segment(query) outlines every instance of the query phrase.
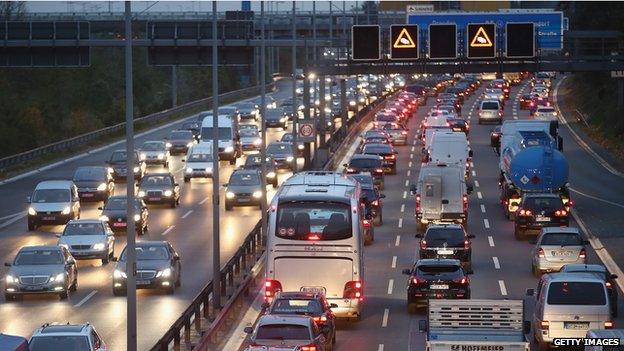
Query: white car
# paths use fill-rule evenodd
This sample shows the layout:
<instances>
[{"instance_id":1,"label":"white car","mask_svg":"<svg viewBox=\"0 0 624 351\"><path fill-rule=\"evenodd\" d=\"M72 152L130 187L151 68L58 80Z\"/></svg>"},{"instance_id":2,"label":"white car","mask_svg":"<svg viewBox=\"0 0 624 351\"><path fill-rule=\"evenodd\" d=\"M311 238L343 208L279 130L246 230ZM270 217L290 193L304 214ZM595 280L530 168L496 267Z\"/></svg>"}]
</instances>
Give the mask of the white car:
<instances>
[{"instance_id":1,"label":"white car","mask_svg":"<svg viewBox=\"0 0 624 351\"><path fill-rule=\"evenodd\" d=\"M164 166L164 167L168 167L169 152L164 141L147 141L143 143L140 149L139 158L147 164L160 164Z\"/></svg>"},{"instance_id":2,"label":"white car","mask_svg":"<svg viewBox=\"0 0 624 351\"><path fill-rule=\"evenodd\" d=\"M483 94L483 100L494 100L503 101L504 97L504 94L502 90L498 89L491 89L487 88Z\"/></svg>"},{"instance_id":3,"label":"white car","mask_svg":"<svg viewBox=\"0 0 624 351\"><path fill-rule=\"evenodd\" d=\"M555 108L551 106L539 106L534 114L534 118L537 120L557 120L558 116L558 114Z\"/></svg>"},{"instance_id":4,"label":"white car","mask_svg":"<svg viewBox=\"0 0 624 351\"><path fill-rule=\"evenodd\" d=\"M541 86L536 86L538 87L535 87L531 90L530 95L536 95L539 97L548 97L549 93L549 89Z\"/></svg>"},{"instance_id":5,"label":"white car","mask_svg":"<svg viewBox=\"0 0 624 351\"><path fill-rule=\"evenodd\" d=\"M71 220L65 227L62 233L56 235L59 238L58 245L66 247L75 259L101 259L102 264L107 264L114 255L115 242L115 238L113 233L106 223L99 220L89 219L82 219L80 220Z\"/></svg>"}]
</instances>

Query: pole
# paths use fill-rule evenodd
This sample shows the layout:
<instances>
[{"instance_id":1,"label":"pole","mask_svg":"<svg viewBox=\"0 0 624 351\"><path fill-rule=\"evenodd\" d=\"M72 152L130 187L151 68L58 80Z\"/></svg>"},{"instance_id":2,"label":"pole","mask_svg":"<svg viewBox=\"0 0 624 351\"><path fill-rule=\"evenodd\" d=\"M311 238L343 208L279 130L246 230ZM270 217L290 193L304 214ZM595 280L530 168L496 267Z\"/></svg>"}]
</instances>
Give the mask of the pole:
<instances>
[{"instance_id":1,"label":"pole","mask_svg":"<svg viewBox=\"0 0 624 351\"><path fill-rule=\"evenodd\" d=\"M129 351L137 351L137 322L136 287L136 257L135 246L136 248L135 235L136 235L134 218L135 214L135 196L134 169L135 165L134 144L133 115L133 73L132 50L132 25L131 2L126 0L125 5L125 105L126 131L126 152L127 158L126 162L127 222L126 268L127 279L126 283L127 295L127 344L126 349Z\"/></svg>"},{"instance_id":2,"label":"pole","mask_svg":"<svg viewBox=\"0 0 624 351\"><path fill-rule=\"evenodd\" d=\"M218 131L218 121L219 117L218 110L219 103L218 98L219 91L218 80L218 58L217 35L217 1L212 1L212 34L213 38L212 53L212 82L213 104L213 138L212 143L213 171L212 180L213 184L212 191L213 204L212 208L213 216L213 272L212 276L213 288L212 294L213 302L213 312L216 316L217 311L221 309L221 284L220 261L220 215L219 192L220 188L218 142L219 138Z\"/></svg>"},{"instance_id":3,"label":"pole","mask_svg":"<svg viewBox=\"0 0 624 351\"><path fill-rule=\"evenodd\" d=\"M346 1L343 1L342 4L343 4L342 13L342 36L344 40L347 40L346 23ZM347 56L347 52L345 48L345 59Z\"/></svg>"},{"instance_id":4,"label":"pole","mask_svg":"<svg viewBox=\"0 0 624 351\"><path fill-rule=\"evenodd\" d=\"M341 107L341 130L342 128L344 134L342 135L346 135L347 124L348 116L348 104L346 96L346 80L343 78L340 79Z\"/></svg>"},{"instance_id":5,"label":"pole","mask_svg":"<svg viewBox=\"0 0 624 351\"><path fill-rule=\"evenodd\" d=\"M299 147L297 141L298 137L298 107L296 95L297 78L296 67L297 69L296 58L296 46L295 44L297 36L296 31L296 2L292 0L292 44L291 51L292 57L292 102L293 124L292 131L295 148ZM295 157L295 161L293 165L293 173L296 173L298 164L297 161L298 157ZM295 152L296 155L298 153L298 149Z\"/></svg>"},{"instance_id":6,"label":"pole","mask_svg":"<svg viewBox=\"0 0 624 351\"><path fill-rule=\"evenodd\" d=\"M312 6L313 4L312 30L313 28L313 59L316 64L317 56L317 40L316 19L316 1L313 1Z\"/></svg>"},{"instance_id":7,"label":"pole","mask_svg":"<svg viewBox=\"0 0 624 351\"><path fill-rule=\"evenodd\" d=\"M177 70L177 66L173 65L175 66L172 66L171 77L171 84L172 90L171 88L172 98L172 107L177 107L178 85Z\"/></svg>"},{"instance_id":8,"label":"pole","mask_svg":"<svg viewBox=\"0 0 624 351\"><path fill-rule=\"evenodd\" d=\"M303 65L304 69L303 94L304 116L305 121L309 121L310 117L310 110L311 106L310 101L310 73L308 69L308 64L307 60L308 56L307 47L307 40L304 40L304 48L305 52ZM311 143L307 142L304 145L304 169L309 169L310 165L311 153Z\"/></svg>"},{"instance_id":9,"label":"pole","mask_svg":"<svg viewBox=\"0 0 624 351\"><path fill-rule=\"evenodd\" d=\"M358 8L359 4L358 6L358 1L355 1L354 13L355 17L355 21L354 21L357 26L359 23Z\"/></svg>"},{"instance_id":10,"label":"pole","mask_svg":"<svg viewBox=\"0 0 624 351\"><path fill-rule=\"evenodd\" d=\"M326 139L327 121L325 107L326 107L325 90L325 76L323 75L318 77L319 81L319 108L320 122L319 120L320 127L318 131L320 141L319 142L319 148L324 148L326 143Z\"/></svg>"},{"instance_id":11,"label":"pole","mask_svg":"<svg viewBox=\"0 0 624 351\"><path fill-rule=\"evenodd\" d=\"M262 236L266 241L267 233L267 202L266 179L266 125L265 121L266 105L266 91L265 60L265 33L264 2L261 2L261 48L260 46L261 53L260 57L261 63L260 62L261 75L261 105L260 109L261 119L261 154L261 183L262 187L261 216Z\"/></svg>"}]
</instances>

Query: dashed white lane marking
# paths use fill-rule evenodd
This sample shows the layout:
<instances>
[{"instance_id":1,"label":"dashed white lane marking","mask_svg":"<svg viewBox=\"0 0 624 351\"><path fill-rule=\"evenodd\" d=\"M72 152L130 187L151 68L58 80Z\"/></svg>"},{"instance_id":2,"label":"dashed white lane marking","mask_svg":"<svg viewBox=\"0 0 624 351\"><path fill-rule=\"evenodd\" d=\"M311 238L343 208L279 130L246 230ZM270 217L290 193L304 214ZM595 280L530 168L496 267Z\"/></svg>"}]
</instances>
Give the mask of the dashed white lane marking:
<instances>
[{"instance_id":1,"label":"dashed white lane marking","mask_svg":"<svg viewBox=\"0 0 624 351\"><path fill-rule=\"evenodd\" d=\"M163 236L166 235L175 228L175 225L173 225L171 226L164 231L161 235Z\"/></svg>"},{"instance_id":2,"label":"dashed white lane marking","mask_svg":"<svg viewBox=\"0 0 624 351\"><path fill-rule=\"evenodd\" d=\"M514 114L513 119L517 120L519 118L517 117L519 116L515 115Z\"/></svg>"},{"instance_id":3,"label":"dashed white lane marking","mask_svg":"<svg viewBox=\"0 0 624 351\"><path fill-rule=\"evenodd\" d=\"M409 179L406 179L405 184L406 187L409 186Z\"/></svg>"},{"instance_id":4,"label":"dashed white lane marking","mask_svg":"<svg viewBox=\"0 0 624 351\"><path fill-rule=\"evenodd\" d=\"M495 257L492 257L495 269L500 269L500 263L498 258L494 256Z\"/></svg>"},{"instance_id":5,"label":"dashed white lane marking","mask_svg":"<svg viewBox=\"0 0 624 351\"><path fill-rule=\"evenodd\" d=\"M486 229L489 229L490 228L490 224L488 219L484 219L484 225Z\"/></svg>"},{"instance_id":6,"label":"dashed white lane marking","mask_svg":"<svg viewBox=\"0 0 624 351\"><path fill-rule=\"evenodd\" d=\"M387 327L389 314L389 309L385 308L387 309L384 309L384 313L382 319L382 327Z\"/></svg>"},{"instance_id":7,"label":"dashed white lane marking","mask_svg":"<svg viewBox=\"0 0 624 351\"><path fill-rule=\"evenodd\" d=\"M78 303L73 306L75 307L80 307L84 304L92 297L97 293L97 290L93 290L85 297L79 302Z\"/></svg>"},{"instance_id":8,"label":"dashed white lane marking","mask_svg":"<svg viewBox=\"0 0 624 351\"><path fill-rule=\"evenodd\" d=\"M398 234L395 241L395 246L399 246L400 244L400 237Z\"/></svg>"},{"instance_id":9,"label":"dashed white lane marking","mask_svg":"<svg viewBox=\"0 0 624 351\"><path fill-rule=\"evenodd\" d=\"M384 351L384 344L380 344L378 346L378 350L376 351Z\"/></svg>"},{"instance_id":10,"label":"dashed white lane marking","mask_svg":"<svg viewBox=\"0 0 624 351\"><path fill-rule=\"evenodd\" d=\"M404 191L403 194L403 199L406 199L407 195L407 191Z\"/></svg>"},{"instance_id":11,"label":"dashed white lane marking","mask_svg":"<svg viewBox=\"0 0 624 351\"><path fill-rule=\"evenodd\" d=\"M410 153L409 159L413 159L413 153Z\"/></svg>"},{"instance_id":12,"label":"dashed white lane marking","mask_svg":"<svg viewBox=\"0 0 624 351\"><path fill-rule=\"evenodd\" d=\"M392 294L394 281L395 280L391 279L389 281L387 292L388 295L391 295Z\"/></svg>"},{"instance_id":13,"label":"dashed white lane marking","mask_svg":"<svg viewBox=\"0 0 624 351\"><path fill-rule=\"evenodd\" d=\"M413 141L413 145L416 145L417 141L415 138Z\"/></svg>"},{"instance_id":14,"label":"dashed white lane marking","mask_svg":"<svg viewBox=\"0 0 624 351\"><path fill-rule=\"evenodd\" d=\"M494 241L492 236L488 236L488 240L489 244L490 247L494 247L495 246Z\"/></svg>"},{"instance_id":15,"label":"dashed white lane marking","mask_svg":"<svg viewBox=\"0 0 624 351\"><path fill-rule=\"evenodd\" d=\"M471 170L473 171L471 172L473 177L476 177L476 171L475 170Z\"/></svg>"},{"instance_id":16,"label":"dashed white lane marking","mask_svg":"<svg viewBox=\"0 0 624 351\"><path fill-rule=\"evenodd\" d=\"M198 203L201 205L205 203L205 202L209 200L210 197L207 197L205 198L201 201Z\"/></svg>"},{"instance_id":17,"label":"dashed white lane marking","mask_svg":"<svg viewBox=\"0 0 624 351\"><path fill-rule=\"evenodd\" d=\"M411 148L411 152L414 152L415 150L415 146L412 146Z\"/></svg>"},{"instance_id":18,"label":"dashed white lane marking","mask_svg":"<svg viewBox=\"0 0 624 351\"><path fill-rule=\"evenodd\" d=\"M502 280L500 280L498 281L501 293L501 295L506 296L507 296L507 290L505 284L506 283Z\"/></svg>"},{"instance_id":19,"label":"dashed white lane marking","mask_svg":"<svg viewBox=\"0 0 624 351\"><path fill-rule=\"evenodd\" d=\"M469 167L474 168L474 164L471 160L470 165L471 166Z\"/></svg>"},{"instance_id":20,"label":"dashed white lane marking","mask_svg":"<svg viewBox=\"0 0 624 351\"><path fill-rule=\"evenodd\" d=\"M405 204L403 204L402 203L400 212L403 213L405 209Z\"/></svg>"},{"instance_id":21,"label":"dashed white lane marking","mask_svg":"<svg viewBox=\"0 0 624 351\"><path fill-rule=\"evenodd\" d=\"M402 228L403 220L404 219L400 218L398 223L398 227L401 228Z\"/></svg>"},{"instance_id":22,"label":"dashed white lane marking","mask_svg":"<svg viewBox=\"0 0 624 351\"><path fill-rule=\"evenodd\" d=\"M484 204L480 204L480 208L482 213L486 213L485 207Z\"/></svg>"},{"instance_id":23,"label":"dashed white lane marking","mask_svg":"<svg viewBox=\"0 0 624 351\"><path fill-rule=\"evenodd\" d=\"M482 193L481 192L477 192L477 197L480 199L482 199Z\"/></svg>"},{"instance_id":24,"label":"dashed white lane marking","mask_svg":"<svg viewBox=\"0 0 624 351\"><path fill-rule=\"evenodd\" d=\"M476 187L480 187L479 182L476 180L474 180L474 186Z\"/></svg>"},{"instance_id":25,"label":"dashed white lane marking","mask_svg":"<svg viewBox=\"0 0 624 351\"><path fill-rule=\"evenodd\" d=\"M192 215L193 210L190 210L186 212L181 218L183 219L187 218L191 213Z\"/></svg>"},{"instance_id":26,"label":"dashed white lane marking","mask_svg":"<svg viewBox=\"0 0 624 351\"><path fill-rule=\"evenodd\" d=\"M411 168L412 166L412 161L409 161L408 166L409 167Z\"/></svg>"},{"instance_id":27,"label":"dashed white lane marking","mask_svg":"<svg viewBox=\"0 0 624 351\"><path fill-rule=\"evenodd\" d=\"M396 268L397 260L397 256L393 256L391 267L392 268Z\"/></svg>"},{"instance_id":28,"label":"dashed white lane marking","mask_svg":"<svg viewBox=\"0 0 624 351\"><path fill-rule=\"evenodd\" d=\"M408 169L406 173L406 175L408 178L411 174L411 170Z\"/></svg>"}]
</instances>

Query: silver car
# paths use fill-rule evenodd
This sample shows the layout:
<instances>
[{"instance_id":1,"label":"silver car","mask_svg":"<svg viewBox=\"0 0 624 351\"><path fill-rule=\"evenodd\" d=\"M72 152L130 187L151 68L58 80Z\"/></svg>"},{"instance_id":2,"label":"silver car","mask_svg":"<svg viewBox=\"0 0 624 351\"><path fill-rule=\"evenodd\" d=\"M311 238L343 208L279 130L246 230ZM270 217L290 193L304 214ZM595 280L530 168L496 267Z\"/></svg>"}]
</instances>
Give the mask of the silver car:
<instances>
[{"instance_id":1,"label":"silver car","mask_svg":"<svg viewBox=\"0 0 624 351\"><path fill-rule=\"evenodd\" d=\"M588 241L584 240L578 228L570 227L546 227L541 230L532 252L532 271L534 275L538 277L545 272L559 272L564 265L577 263L582 264L587 263L587 254L586 245L588 245Z\"/></svg>"},{"instance_id":2,"label":"silver car","mask_svg":"<svg viewBox=\"0 0 624 351\"><path fill-rule=\"evenodd\" d=\"M167 148L166 143L162 141L145 141L141 147L139 157L147 164L160 164L164 166L164 167L168 167L169 152Z\"/></svg>"},{"instance_id":3,"label":"silver car","mask_svg":"<svg viewBox=\"0 0 624 351\"><path fill-rule=\"evenodd\" d=\"M243 151L252 151L259 150L261 146L262 140L260 136L258 129L246 128L245 129L241 128L239 134L240 132L240 140Z\"/></svg>"},{"instance_id":4,"label":"silver car","mask_svg":"<svg viewBox=\"0 0 624 351\"><path fill-rule=\"evenodd\" d=\"M59 238L58 245L66 247L75 259L101 259L102 264L107 264L114 254L115 242L114 234L107 224L99 220L81 219L83 220L73 220L68 223L62 233L56 235Z\"/></svg>"}]
</instances>

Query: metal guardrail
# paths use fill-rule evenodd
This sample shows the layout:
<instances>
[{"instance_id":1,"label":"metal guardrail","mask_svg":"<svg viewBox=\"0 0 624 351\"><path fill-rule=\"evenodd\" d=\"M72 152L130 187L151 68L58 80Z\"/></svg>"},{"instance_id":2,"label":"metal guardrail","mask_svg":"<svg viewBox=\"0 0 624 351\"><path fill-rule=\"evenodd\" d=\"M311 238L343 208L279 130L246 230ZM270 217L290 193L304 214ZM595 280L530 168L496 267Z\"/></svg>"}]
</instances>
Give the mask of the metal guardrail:
<instances>
[{"instance_id":1,"label":"metal guardrail","mask_svg":"<svg viewBox=\"0 0 624 351\"><path fill-rule=\"evenodd\" d=\"M125 130L125 122L87 133L46 145L14 155L6 157L0 159L0 173L9 167L52 153L66 150L76 146L80 146L104 136L110 135L120 131ZM212 103L212 97L209 97L189 102L173 108L158 112L142 117L134 119L135 124L144 124L153 125L168 119L178 113L183 113L204 106L209 107ZM260 94L260 86L254 86L242 89L224 93L219 95L219 100L225 102L230 102ZM273 87L273 83L268 85L270 91Z\"/></svg>"}]
</instances>

